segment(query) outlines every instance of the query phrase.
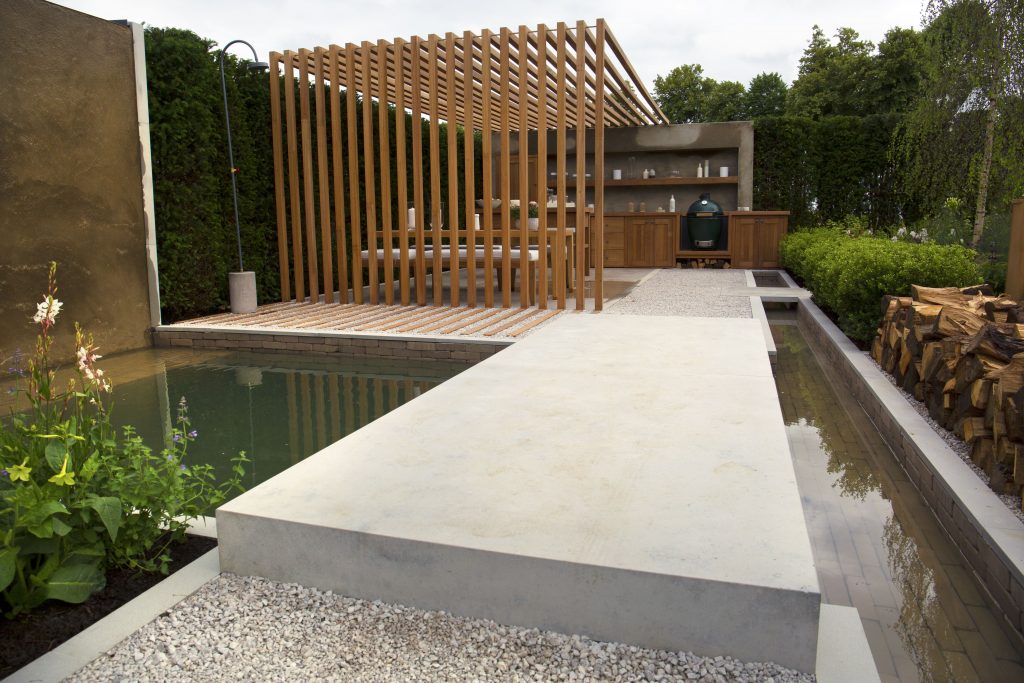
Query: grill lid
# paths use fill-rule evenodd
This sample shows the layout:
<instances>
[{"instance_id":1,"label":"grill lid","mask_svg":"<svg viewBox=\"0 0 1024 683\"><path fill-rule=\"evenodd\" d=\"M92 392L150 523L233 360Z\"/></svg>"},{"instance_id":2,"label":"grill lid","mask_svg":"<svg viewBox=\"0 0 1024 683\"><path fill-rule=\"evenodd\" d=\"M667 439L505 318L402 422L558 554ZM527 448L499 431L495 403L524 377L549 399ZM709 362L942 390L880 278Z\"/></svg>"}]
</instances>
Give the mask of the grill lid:
<instances>
[{"instance_id":1,"label":"grill lid","mask_svg":"<svg viewBox=\"0 0 1024 683\"><path fill-rule=\"evenodd\" d=\"M705 217L710 216L723 215L724 213L720 205L710 198L710 193L705 192L700 195L700 199L691 204L686 215L692 217Z\"/></svg>"}]
</instances>

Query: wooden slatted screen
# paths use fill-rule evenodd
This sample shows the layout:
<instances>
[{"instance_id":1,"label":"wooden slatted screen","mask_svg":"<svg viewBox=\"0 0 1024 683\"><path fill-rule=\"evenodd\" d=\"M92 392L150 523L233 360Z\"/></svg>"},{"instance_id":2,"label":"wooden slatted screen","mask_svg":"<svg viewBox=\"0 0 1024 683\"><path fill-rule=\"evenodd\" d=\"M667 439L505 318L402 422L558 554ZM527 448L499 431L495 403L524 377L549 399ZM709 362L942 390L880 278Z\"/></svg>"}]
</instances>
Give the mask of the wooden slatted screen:
<instances>
[{"instance_id":1,"label":"wooden slatted screen","mask_svg":"<svg viewBox=\"0 0 1024 683\"><path fill-rule=\"evenodd\" d=\"M441 305L511 308L515 291L522 306L566 308L570 294L581 311L589 293L599 311L603 294L604 127L667 123L603 20L592 27L584 22L471 33L435 35L272 53L271 114L282 299L362 304ZM531 193L541 204L537 228L527 225ZM550 214L543 205L550 188L555 192ZM512 206L520 204L521 222L513 226ZM461 269L466 277L465 300L459 286Z\"/></svg>"}]
</instances>

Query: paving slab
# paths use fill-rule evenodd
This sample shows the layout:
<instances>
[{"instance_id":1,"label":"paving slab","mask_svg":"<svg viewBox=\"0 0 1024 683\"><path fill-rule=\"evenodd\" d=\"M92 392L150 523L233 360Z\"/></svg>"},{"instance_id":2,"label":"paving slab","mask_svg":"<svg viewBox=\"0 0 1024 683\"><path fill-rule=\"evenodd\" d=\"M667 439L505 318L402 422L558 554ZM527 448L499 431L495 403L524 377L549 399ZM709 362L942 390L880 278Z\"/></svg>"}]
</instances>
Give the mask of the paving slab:
<instances>
[{"instance_id":1,"label":"paving slab","mask_svg":"<svg viewBox=\"0 0 1024 683\"><path fill-rule=\"evenodd\" d=\"M820 594L784 427L760 324L757 320L568 315L226 504L217 513L222 569L337 591L343 594L663 649L730 655L745 661L772 661L803 671L814 671Z\"/></svg>"}]
</instances>

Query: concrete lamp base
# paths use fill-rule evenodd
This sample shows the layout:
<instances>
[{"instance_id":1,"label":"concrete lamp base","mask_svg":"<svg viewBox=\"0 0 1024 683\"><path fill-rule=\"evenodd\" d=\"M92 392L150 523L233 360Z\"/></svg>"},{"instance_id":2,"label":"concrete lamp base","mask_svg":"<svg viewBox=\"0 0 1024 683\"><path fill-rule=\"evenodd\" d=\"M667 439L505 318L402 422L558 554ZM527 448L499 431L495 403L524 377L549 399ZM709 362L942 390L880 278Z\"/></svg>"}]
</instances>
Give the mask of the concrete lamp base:
<instances>
[{"instance_id":1,"label":"concrete lamp base","mask_svg":"<svg viewBox=\"0 0 1024 683\"><path fill-rule=\"evenodd\" d=\"M251 271L229 273L229 289L231 313L248 313L255 312L257 308L257 296L255 274Z\"/></svg>"}]
</instances>

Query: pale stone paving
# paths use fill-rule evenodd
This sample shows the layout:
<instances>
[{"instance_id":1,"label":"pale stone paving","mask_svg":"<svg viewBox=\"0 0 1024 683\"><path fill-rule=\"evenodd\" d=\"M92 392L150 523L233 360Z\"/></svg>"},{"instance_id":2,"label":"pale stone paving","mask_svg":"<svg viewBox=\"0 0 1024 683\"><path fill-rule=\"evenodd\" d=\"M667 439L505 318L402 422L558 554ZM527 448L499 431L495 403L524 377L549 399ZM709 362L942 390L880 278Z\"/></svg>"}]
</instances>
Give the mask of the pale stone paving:
<instances>
[{"instance_id":1,"label":"pale stone paving","mask_svg":"<svg viewBox=\"0 0 1024 683\"><path fill-rule=\"evenodd\" d=\"M699 317L752 318L749 296L731 295L727 293L746 286L745 272L741 270L695 269L661 269L637 286L627 295L607 307L606 312L613 314Z\"/></svg>"}]
</instances>

